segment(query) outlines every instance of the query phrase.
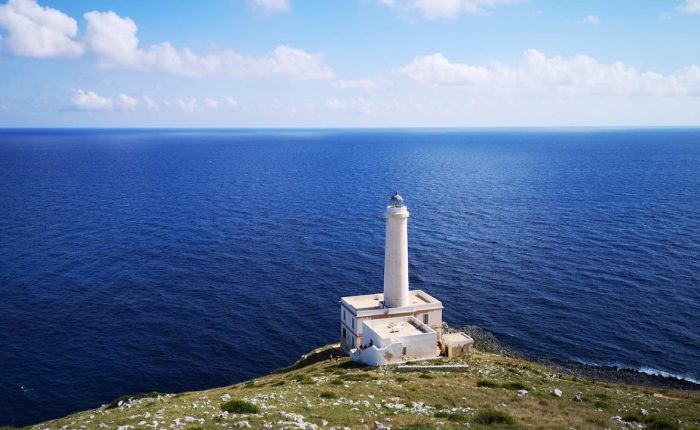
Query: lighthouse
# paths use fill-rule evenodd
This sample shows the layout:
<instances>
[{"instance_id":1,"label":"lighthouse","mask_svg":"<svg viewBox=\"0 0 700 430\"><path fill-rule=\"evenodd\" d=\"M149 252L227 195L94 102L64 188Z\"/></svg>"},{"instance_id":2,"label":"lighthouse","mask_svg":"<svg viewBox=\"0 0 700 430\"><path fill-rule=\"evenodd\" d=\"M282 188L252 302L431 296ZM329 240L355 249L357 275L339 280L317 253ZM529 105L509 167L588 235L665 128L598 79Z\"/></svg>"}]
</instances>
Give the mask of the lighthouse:
<instances>
[{"instance_id":1,"label":"lighthouse","mask_svg":"<svg viewBox=\"0 0 700 430\"><path fill-rule=\"evenodd\" d=\"M396 192L391 198L385 212L386 226L385 247L384 282L384 306L390 308L397 308L409 306L408 252L408 245L407 228L409 213L400 194Z\"/></svg>"},{"instance_id":2,"label":"lighthouse","mask_svg":"<svg viewBox=\"0 0 700 430\"><path fill-rule=\"evenodd\" d=\"M407 227L409 214L402 196L397 192L390 199L384 213L386 224L385 240L384 283L383 293L366 294L342 297L340 301L340 348L347 352L352 360L375 366L399 363L403 361L436 358L439 345L443 354L453 357L470 352L473 340L462 333L451 333L443 336L442 316L443 306L439 300L422 290L409 290L408 269L408 248Z\"/></svg>"}]
</instances>

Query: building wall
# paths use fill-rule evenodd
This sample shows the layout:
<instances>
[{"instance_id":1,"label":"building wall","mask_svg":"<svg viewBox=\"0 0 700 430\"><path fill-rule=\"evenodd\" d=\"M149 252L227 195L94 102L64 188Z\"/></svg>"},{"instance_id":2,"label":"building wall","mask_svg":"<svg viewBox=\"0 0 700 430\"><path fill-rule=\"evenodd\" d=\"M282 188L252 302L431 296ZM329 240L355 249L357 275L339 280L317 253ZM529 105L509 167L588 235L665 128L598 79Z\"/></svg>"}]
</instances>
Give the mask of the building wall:
<instances>
[{"instance_id":1,"label":"building wall","mask_svg":"<svg viewBox=\"0 0 700 430\"><path fill-rule=\"evenodd\" d=\"M430 327L437 332L438 340L442 335L442 309L430 310L422 310L411 312L392 314L385 314L373 315L362 317L356 317L351 310L341 304L341 348L347 350L351 349L363 344L362 323L370 320L390 318L405 316L413 316ZM345 330L345 337L343 337L343 330ZM425 318L427 315L427 323Z\"/></svg>"},{"instance_id":2,"label":"building wall","mask_svg":"<svg viewBox=\"0 0 700 430\"><path fill-rule=\"evenodd\" d=\"M366 329L365 341L363 345L366 349L359 349L352 358L357 361L361 361L368 365L377 366L399 363L407 360L431 358L437 356L437 333L434 332L417 334L389 339L383 339L370 329ZM371 342L372 346L367 347Z\"/></svg>"}]
</instances>

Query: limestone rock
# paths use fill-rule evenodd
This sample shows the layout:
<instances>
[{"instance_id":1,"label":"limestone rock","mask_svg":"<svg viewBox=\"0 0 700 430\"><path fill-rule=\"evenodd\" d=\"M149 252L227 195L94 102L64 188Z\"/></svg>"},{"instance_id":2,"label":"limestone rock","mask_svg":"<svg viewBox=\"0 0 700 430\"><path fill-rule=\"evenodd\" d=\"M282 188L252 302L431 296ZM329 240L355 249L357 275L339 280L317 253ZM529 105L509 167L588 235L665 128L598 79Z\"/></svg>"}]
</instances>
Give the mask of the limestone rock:
<instances>
[{"instance_id":1,"label":"limestone rock","mask_svg":"<svg viewBox=\"0 0 700 430\"><path fill-rule=\"evenodd\" d=\"M244 421L239 421L235 423L234 422L234 427L239 428L250 428L251 426L248 421L242 420Z\"/></svg>"},{"instance_id":2,"label":"limestone rock","mask_svg":"<svg viewBox=\"0 0 700 430\"><path fill-rule=\"evenodd\" d=\"M517 395L521 397L525 397L529 394L527 390L523 389L519 389L517 392Z\"/></svg>"},{"instance_id":3,"label":"limestone rock","mask_svg":"<svg viewBox=\"0 0 700 430\"><path fill-rule=\"evenodd\" d=\"M553 396L561 398L562 396L562 391L560 389L556 388L552 390L551 393Z\"/></svg>"}]
</instances>

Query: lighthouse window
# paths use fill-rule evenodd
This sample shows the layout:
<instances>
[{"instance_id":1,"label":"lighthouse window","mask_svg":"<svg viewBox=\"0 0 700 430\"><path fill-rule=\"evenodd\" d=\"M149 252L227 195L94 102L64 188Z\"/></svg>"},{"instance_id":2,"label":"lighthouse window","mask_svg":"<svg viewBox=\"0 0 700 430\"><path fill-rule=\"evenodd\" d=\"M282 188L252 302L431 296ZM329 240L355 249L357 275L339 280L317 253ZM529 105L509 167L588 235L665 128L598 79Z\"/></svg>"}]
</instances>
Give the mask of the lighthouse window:
<instances>
[{"instance_id":1,"label":"lighthouse window","mask_svg":"<svg viewBox=\"0 0 700 430\"><path fill-rule=\"evenodd\" d=\"M427 314L426 313L423 317L423 322L424 324L428 324L429 319L429 315Z\"/></svg>"},{"instance_id":2,"label":"lighthouse window","mask_svg":"<svg viewBox=\"0 0 700 430\"><path fill-rule=\"evenodd\" d=\"M351 318L352 324L353 331L355 328L355 322L354 318Z\"/></svg>"}]
</instances>

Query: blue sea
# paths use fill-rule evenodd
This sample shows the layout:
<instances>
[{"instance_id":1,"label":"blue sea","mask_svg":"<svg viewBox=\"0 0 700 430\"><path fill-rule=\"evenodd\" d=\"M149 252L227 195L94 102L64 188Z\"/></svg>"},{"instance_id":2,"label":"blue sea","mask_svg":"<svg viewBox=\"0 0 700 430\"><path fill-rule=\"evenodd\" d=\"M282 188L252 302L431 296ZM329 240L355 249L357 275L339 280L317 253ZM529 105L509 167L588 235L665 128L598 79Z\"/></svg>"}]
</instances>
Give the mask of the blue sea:
<instances>
[{"instance_id":1,"label":"blue sea","mask_svg":"<svg viewBox=\"0 0 700 430\"><path fill-rule=\"evenodd\" d=\"M382 291L384 208L394 191L404 194L411 216L409 223L410 287L425 290L443 301L445 319L451 326L479 325L493 332L511 348L534 356L640 369L700 380L700 129L621 129L541 130L0 130L0 424L23 425L98 406L128 392L197 390L238 382L287 365L312 348L339 340L339 297Z\"/></svg>"}]
</instances>

